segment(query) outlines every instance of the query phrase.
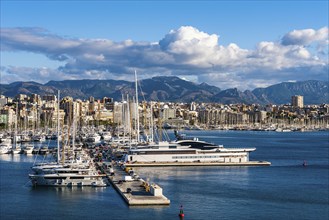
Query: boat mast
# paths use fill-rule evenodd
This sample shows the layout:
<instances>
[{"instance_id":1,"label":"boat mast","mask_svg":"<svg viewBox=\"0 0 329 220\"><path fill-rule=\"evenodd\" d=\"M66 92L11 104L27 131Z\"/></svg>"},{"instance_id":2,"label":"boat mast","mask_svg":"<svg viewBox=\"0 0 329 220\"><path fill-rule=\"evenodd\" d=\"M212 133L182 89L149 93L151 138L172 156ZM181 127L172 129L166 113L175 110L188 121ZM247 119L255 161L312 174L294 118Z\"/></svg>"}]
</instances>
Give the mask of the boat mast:
<instances>
[{"instance_id":1,"label":"boat mast","mask_svg":"<svg viewBox=\"0 0 329 220\"><path fill-rule=\"evenodd\" d=\"M123 140L125 140L126 134L126 118L125 105L124 98L124 94L122 94L122 116L123 132Z\"/></svg>"},{"instance_id":2,"label":"boat mast","mask_svg":"<svg viewBox=\"0 0 329 220\"><path fill-rule=\"evenodd\" d=\"M57 107L57 162L59 165L60 159L60 154L59 142L60 134L59 136L60 123L59 116L60 100L60 90L58 90L58 98L57 102L58 100Z\"/></svg>"},{"instance_id":3,"label":"boat mast","mask_svg":"<svg viewBox=\"0 0 329 220\"><path fill-rule=\"evenodd\" d=\"M136 112L135 110L133 117L132 115L132 119L136 119L134 121L134 126L133 124L134 131L133 132L134 134L137 133L137 123L136 116ZM132 103L136 104L135 99L135 98L133 95L133 99ZM132 136L136 139L137 142L138 140L137 135Z\"/></svg>"},{"instance_id":4,"label":"boat mast","mask_svg":"<svg viewBox=\"0 0 329 220\"><path fill-rule=\"evenodd\" d=\"M151 128L151 139L153 143L154 141L154 128L153 113L153 108L152 104L153 104L151 100L150 107L150 114Z\"/></svg>"},{"instance_id":5,"label":"boat mast","mask_svg":"<svg viewBox=\"0 0 329 220\"><path fill-rule=\"evenodd\" d=\"M127 121L128 125L129 141L129 145L131 145L132 133L132 132L131 125L132 127L131 118L132 118L130 114L130 108L129 104L130 106L129 99L129 94L127 94Z\"/></svg>"},{"instance_id":6,"label":"boat mast","mask_svg":"<svg viewBox=\"0 0 329 220\"><path fill-rule=\"evenodd\" d=\"M141 141L140 140L140 133L139 126L140 128L139 123L139 119L138 104L139 106L138 101L138 89L137 74L135 69L135 91L136 95L135 93L136 97L136 112L137 128L137 142Z\"/></svg>"},{"instance_id":7,"label":"boat mast","mask_svg":"<svg viewBox=\"0 0 329 220\"><path fill-rule=\"evenodd\" d=\"M18 102L16 102L16 119L15 123L16 121L15 126L14 141L14 149L18 148L17 147L17 137L18 123L18 118L19 120L18 115Z\"/></svg>"},{"instance_id":8,"label":"boat mast","mask_svg":"<svg viewBox=\"0 0 329 220\"><path fill-rule=\"evenodd\" d=\"M73 111L72 109L73 114L72 125L72 131L73 129L72 134L72 150L74 153L75 147L75 141L76 131L76 127L75 122L76 124L75 115L75 105L74 100L72 103L73 107Z\"/></svg>"}]
</instances>

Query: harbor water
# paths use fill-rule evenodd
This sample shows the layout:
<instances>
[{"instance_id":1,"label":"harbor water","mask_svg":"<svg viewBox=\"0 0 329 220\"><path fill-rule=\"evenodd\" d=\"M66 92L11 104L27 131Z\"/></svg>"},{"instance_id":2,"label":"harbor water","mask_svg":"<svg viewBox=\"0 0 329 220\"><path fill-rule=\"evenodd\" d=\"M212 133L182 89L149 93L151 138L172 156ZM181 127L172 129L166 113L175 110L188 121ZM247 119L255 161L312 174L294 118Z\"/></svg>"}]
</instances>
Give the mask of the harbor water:
<instances>
[{"instance_id":1,"label":"harbor water","mask_svg":"<svg viewBox=\"0 0 329 220\"><path fill-rule=\"evenodd\" d=\"M179 219L178 215L182 204L186 219L313 219L329 219L329 145L327 132L270 132L248 131L186 131L187 136L194 136L200 139L229 147L257 147L256 151L250 154L250 160L271 162L272 166L256 167L167 167L133 168L143 179L155 182L163 188L163 193L172 203L168 206L155 206L129 207L118 193L111 187L84 187L80 188L58 187L32 187L27 176L34 161L42 161L44 156L28 155L0 155L0 219L123 219ZM174 137L171 131L170 136Z\"/></svg>"}]
</instances>

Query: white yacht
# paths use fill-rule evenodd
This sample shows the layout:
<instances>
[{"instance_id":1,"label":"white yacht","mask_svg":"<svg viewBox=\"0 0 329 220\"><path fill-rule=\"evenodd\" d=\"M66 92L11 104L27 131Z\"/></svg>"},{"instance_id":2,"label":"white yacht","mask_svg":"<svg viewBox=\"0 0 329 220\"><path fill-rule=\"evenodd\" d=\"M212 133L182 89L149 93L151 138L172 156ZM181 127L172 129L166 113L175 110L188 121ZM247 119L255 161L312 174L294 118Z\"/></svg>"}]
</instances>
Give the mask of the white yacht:
<instances>
[{"instance_id":1,"label":"white yacht","mask_svg":"<svg viewBox=\"0 0 329 220\"><path fill-rule=\"evenodd\" d=\"M9 137L5 137L1 138L1 143L4 144L11 144L12 143L12 139Z\"/></svg>"},{"instance_id":2,"label":"white yacht","mask_svg":"<svg viewBox=\"0 0 329 220\"><path fill-rule=\"evenodd\" d=\"M101 140L101 136L99 134L95 133L91 134L88 136L86 141L92 143L99 143Z\"/></svg>"},{"instance_id":3,"label":"white yacht","mask_svg":"<svg viewBox=\"0 0 329 220\"><path fill-rule=\"evenodd\" d=\"M172 142L162 142L158 143L158 144L135 148L130 149L127 154L125 154L123 158L125 163L163 163L186 162L206 162L229 163L244 163L249 161L249 153L256 150L256 148L224 148L223 145L217 145L195 139L191 140L180 140Z\"/></svg>"},{"instance_id":4,"label":"white yacht","mask_svg":"<svg viewBox=\"0 0 329 220\"><path fill-rule=\"evenodd\" d=\"M43 163L37 164L32 167L31 166L32 174L29 174L29 177L32 181L32 185L45 186L106 186L105 182L102 177L106 176L98 173L90 157L83 151L80 151L75 159L65 160L62 163L58 158L57 162L53 162Z\"/></svg>"},{"instance_id":5,"label":"white yacht","mask_svg":"<svg viewBox=\"0 0 329 220\"><path fill-rule=\"evenodd\" d=\"M46 138L45 135L36 135L32 137L33 141L40 142L45 142Z\"/></svg>"},{"instance_id":6,"label":"white yacht","mask_svg":"<svg viewBox=\"0 0 329 220\"><path fill-rule=\"evenodd\" d=\"M23 150L20 146L16 145L16 147L11 149L13 150L11 152L14 154L21 154Z\"/></svg>"},{"instance_id":7,"label":"white yacht","mask_svg":"<svg viewBox=\"0 0 329 220\"><path fill-rule=\"evenodd\" d=\"M0 146L0 154L8 154L10 153L12 149L12 145L8 143L2 143Z\"/></svg>"},{"instance_id":8,"label":"white yacht","mask_svg":"<svg viewBox=\"0 0 329 220\"><path fill-rule=\"evenodd\" d=\"M25 145L22 149L24 154L32 154L34 147L33 145Z\"/></svg>"},{"instance_id":9,"label":"white yacht","mask_svg":"<svg viewBox=\"0 0 329 220\"><path fill-rule=\"evenodd\" d=\"M32 185L47 186L107 186L103 179L105 175L96 173L96 170L90 167L88 168L79 168L68 166L66 167L59 167L55 168L55 167L47 169L46 168L40 169L34 174L30 174L29 177L32 181Z\"/></svg>"}]
</instances>

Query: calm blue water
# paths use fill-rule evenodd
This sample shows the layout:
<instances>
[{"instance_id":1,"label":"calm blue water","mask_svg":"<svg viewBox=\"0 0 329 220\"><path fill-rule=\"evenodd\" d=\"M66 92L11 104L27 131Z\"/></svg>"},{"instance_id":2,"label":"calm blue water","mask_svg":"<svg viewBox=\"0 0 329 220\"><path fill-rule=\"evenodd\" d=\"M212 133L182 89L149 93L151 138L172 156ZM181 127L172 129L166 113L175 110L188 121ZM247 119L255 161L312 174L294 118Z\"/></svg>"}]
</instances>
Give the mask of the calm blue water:
<instances>
[{"instance_id":1,"label":"calm blue water","mask_svg":"<svg viewBox=\"0 0 329 220\"><path fill-rule=\"evenodd\" d=\"M250 155L250 160L263 160L272 162L272 166L268 167L184 167L162 168L136 168L137 173L145 179L149 178L163 187L164 195L171 200L171 206L147 207L128 207L119 195L112 187L102 188L32 188L28 182L28 176L29 170L35 159L35 156L17 155L0 155L0 219L124 219L179 219L178 215L180 204L184 206L185 219L313 219L329 219L329 183L329 150L328 133L324 132L285 133L267 132L227 131L185 131L187 135L196 136L204 140L230 147L254 147L258 149ZM300 166L305 159L309 163L307 167Z\"/></svg>"}]
</instances>

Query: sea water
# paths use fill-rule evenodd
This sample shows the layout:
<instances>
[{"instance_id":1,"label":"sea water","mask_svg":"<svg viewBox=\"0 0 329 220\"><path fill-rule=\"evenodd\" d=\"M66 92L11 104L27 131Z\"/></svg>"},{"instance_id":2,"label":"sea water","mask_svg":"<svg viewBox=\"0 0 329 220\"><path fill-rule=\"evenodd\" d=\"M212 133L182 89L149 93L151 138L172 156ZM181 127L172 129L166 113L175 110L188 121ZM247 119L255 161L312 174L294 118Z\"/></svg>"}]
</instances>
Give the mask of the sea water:
<instances>
[{"instance_id":1,"label":"sea water","mask_svg":"<svg viewBox=\"0 0 329 220\"><path fill-rule=\"evenodd\" d=\"M88 187L79 188L57 187L32 187L27 177L34 162L43 160L43 156L27 155L0 155L0 219L133 219L178 219L179 209L182 204L186 219L312 219L329 219L329 186L328 182L329 174L329 145L327 132L292 132L286 133L246 131L185 131L187 135L218 144L222 144L226 147L257 147L256 151L250 154L250 160L257 160L270 161L273 165L266 167L177 167L135 168L136 172L144 179L155 182L163 188L163 194L172 201L169 206L155 206L129 207L115 190L111 187L100 187L96 188ZM305 160L308 166L302 166ZM173 137L173 132L168 133Z\"/></svg>"}]
</instances>

